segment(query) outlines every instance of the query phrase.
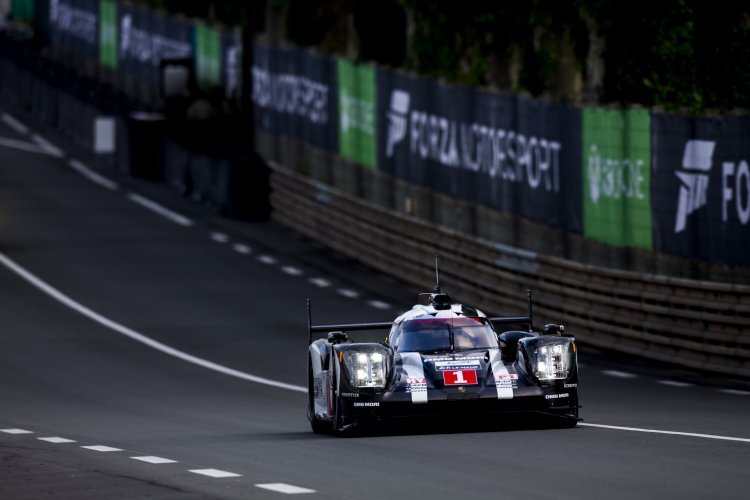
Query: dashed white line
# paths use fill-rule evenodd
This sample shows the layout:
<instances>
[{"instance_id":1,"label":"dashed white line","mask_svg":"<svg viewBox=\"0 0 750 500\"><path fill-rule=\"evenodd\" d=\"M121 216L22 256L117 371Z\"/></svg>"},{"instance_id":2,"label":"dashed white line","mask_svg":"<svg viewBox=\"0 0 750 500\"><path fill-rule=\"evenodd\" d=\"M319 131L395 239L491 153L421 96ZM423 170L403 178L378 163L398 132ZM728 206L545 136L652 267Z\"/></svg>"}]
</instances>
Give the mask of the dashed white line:
<instances>
[{"instance_id":1,"label":"dashed white line","mask_svg":"<svg viewBox=\"0 0 750 500\"><path fill-rule=\"evenodd\" d=\"M233 250L241 254L248 254L252 253L252 249L248 246L243 244L237 243L232 246Z\"/></svg>"},{"instance_id":2,"label":"dashed white line","mask_svg":"<svg viewBox=\"0 0 750 500\"><path fill-rule=\"evenodd\" d=\"M239 477L242 475L234 473L220 470L216 469L194 469L188 471L192 473L208 476L215 478L220 478Z\"/></svg>"},{"instance_id":3,"label":"dashed white line","mask_svg":"<svg viewBox=\"0 0 750 500\"><path fill-rule=\"evenodd\" d=\"M99 452L115 452L124 451L121 449L102 445L94 445L92 446L81 446L81 448Z\"/></svg>"},{"instance_id":4,"label":"dashed white line","mask_svg":"<svg viewBox=\"0 0 750 500\"><path fill-rule=\"evenodd\" d=\"M685 432L637 428L606 425L579 422L577 426L591 427L634 432L651 433L670 435L705 438L709 439L733 441L750 443L750 439L726 436L705 434Z\"/></svg>"},{"instance_id":5,"label":"dashed white line","mask_svg":"<svg viewBox=\"0 0 750 500\"><path fill-rule=\"evenodd\" d=\"M310 283L321 288L325 288L330 286L331 282L330 281L323 278L312 278L308 280L309 282Z\"/></svg>"},{"instance_id":6,"label":"dashed white line","mask_svg":"<svg viewBox=\"0 0 750 500\"><path fill-rule=\"evenodd\" d=\"M40 437L36 439L43 441L55 444L74 443L77 441L60 437Z\"/></svg>"},{"instance_id":7,"label":"dashed white line","mask_svg":"<svg viewBox=\"0 0 750 500\"><path fill-rule=\"evenodd\" d=\"M91 181L107 189L115 191L119 188L118 184L98 174L79 161L72 158L68 163L71 168Z\"/></svg>"},{"instance_id":8,"label":"dashed white line","mask_svg":"<svg viewBox=\"0 0 750 500\"><path fill-rule=\"evenodd\" d=\"M262 484L255 484L256 487L268 490L286 494L303 494L316 493L316 490L305 488L300 487L292 485L285 483L266 483Z\"/></svg>"},{"instance_id":9,"label":"dashed white line","mask_svg":"<svg viewBox=\"0 0 750 500\"><path fill-rule=\"evenodd\" d=\"M257 260L263 263L268 265L272 265L276 263L277 261L275 258L269 255L261 255L257 257Z\"/></svg>"},{"instance_id":10,"label":"dashed white line","mask_svg":"<svg viewBox=\"0 0 750 500\"><path fill-rule=\"evenodd\" d=\"M139 205L160 215L182 226L187 227L191 226L194 223L189 219L151 200L134 193L128 193L128 199Z\"/></svg>"},{"instance_id":11,"label":"dashed white line","mask_svg":"<svg viewBox=\"0 0 750 500\"><path fill-rule=\"evenodd\" d=\"M4 137L0 137L0 146L3 146L23 151L35 153L40 154L45 154L50 155L49 152L42 149L38 146L34 144L27 142L9 138Z\"/></svg>"},{"instance_id":12,"label":"dashed white line","mask_svg":"<svg viewBox=\"0 0 750 500\"><path fill-rule=\"evenodd\" d=\"M59 302L98 323L116 332L161 352L195 365L230 376L248 381L282 389L303 393L307 393L307 387L290 384L242 372L184 352L150 338L136 331L109 319L72 299L28 271L0 252L0 262L30 284Z\"/></svg>"},{"instance_id":13,"label":"dashed white line","mask_svg":"<svg viewBox=\"0 0 750 500\"><path fill-rule=\"evenodd\" d=\"M339 293L337 294L344 296L344 297L354 299L359 297L360 296L359 292L353 290L347 289L340 289L336 291Z\"/></svg>"},{"instance_id":14,"label":"dashed white line","mask_svg":"<svg viewBox=\"0 0 750 500\"><path fill-rule=\"evenodd\" d=\"M7 113L3 113L0 119L7 125L15 131L19 133L24 135L29 132L29 128L25 125L12 116Z\"/></svg>"},{"instance_id":15,"label":"dashed white line","mask_svg":"<svg viewBox=\"0 0 750 500\"><path fill-rule=\"evenodd\" d=\"M178 463L177 461L169 459L156 456L139 456L135 457L130 457L131 459L145 462L153 464L165 464Z\"/></svg>"},{"instance_id":16,"label":"dashed white line","mask_svg":"<svg viewBox=\"0 0 750 500\"><path fill-rule=\"evenodd\" d=\"M34 142L45 152L52 156L59 157L63 157L64 153L61 149L57 147L41 136L37 134L33 134L31 137Z\"/></svg>"},{"instance_id":17,"label":"dashed white line","mask_svg":"<svg viewBox=\"0 0 750 500\"><path fill-rule=\"evenodd\" d=\"M283 272L289 275L294 276L298 276L304 273L303 272L302 270L293 266L285 266L281 268Z\"/></svg>"},{"instance_id":18,"label":"dashed white line","mask_svg":"<svg viewBox=\"0 0 750 500\"><path fill-rule=\"evenodd\" d=\"M677 381L669 380L659 380L658 383L662 385L676 387L684 388L687 387L691 387L694 385L689 383Z\"/></svg>"},{"instance_id":19,"label":"dashed white line","mask_svg":"<svg viewBox=\"0 0 750 500\"><path fill-rule=\"evenodd\" d=\"M220 243L226 243L230 240L229 236L224 233L218 232L212 232L210 236L213 241Z\"/></svg>"},{"instance_id":20,"label":"dashed white line","mask_svg":"<svg viewBox=\"0 0 750 500\"><path fill-rule=\"evenodd\" d=\"M727 394L735 395L748 396L750 395L750 391L739 390L735 389L721 389L718 391Z\"/></svg>"},{"instance_id":21,"label":"dashed white line","mask_svg":"<svg viewBox=\"0 0 750 500\"><path fill-rule=\"evenodd\" d=\"M0 432L17 435L18 434L31 434L34 432L28 430L17 428L9 428L7 429L0 429Z\"/></svg>"},{"instance_id":22,"label":"dashed white line","mask_svg":"<svg viewBox=\"0 0 750 500\"><path fill-rule=\"evenodd\" d=\"M392 306L384 302L376 300L371 300L366 303L372 307L383 310L388 309Z\"/></svg>"},{"instance_id":23,"label":"dashed white line","mask_svg":"<svg viewBox=\"0 0 750 500\"><path fill-rule=\"evenodd\" d=\"M605 375L618 378L628 379L632 379L638 377L634 374L630 373L621 371L613 370L604 370L601 372Z\"/></svg>"}]
</instances>

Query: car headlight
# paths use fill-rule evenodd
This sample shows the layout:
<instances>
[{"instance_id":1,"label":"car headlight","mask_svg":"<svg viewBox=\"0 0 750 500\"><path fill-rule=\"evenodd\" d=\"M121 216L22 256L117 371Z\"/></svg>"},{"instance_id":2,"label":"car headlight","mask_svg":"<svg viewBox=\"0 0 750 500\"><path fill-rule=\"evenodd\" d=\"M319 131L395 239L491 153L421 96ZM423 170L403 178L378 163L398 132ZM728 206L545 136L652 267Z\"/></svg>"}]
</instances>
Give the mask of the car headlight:
<instances>
[{"instance_id":1,"label":"car headlight","mask_svg":"<svg viewBox=\"0 0 750 500\"><path fill-rule=\"evenodd\" d=\"M361 352L351 351L345 353L345 363L348 369L350 377L350 382L353 387L364 387L381 388L385 386L386 378L386 358L381 352Z\"/></svg>"},{"instance_id":2,"label":"car headlight","mask_svg":"<svg viewBox=\"0 0 750 500\"><path fill-rule=\"evenodd\" d=\"M549 344L541 345L536 347L534 364L534 373L538 380L554 380L567 378L569 374L569 355L568 350L569 348L567 343L559 343L555 344Z\"/></svg>"}]
</instances>

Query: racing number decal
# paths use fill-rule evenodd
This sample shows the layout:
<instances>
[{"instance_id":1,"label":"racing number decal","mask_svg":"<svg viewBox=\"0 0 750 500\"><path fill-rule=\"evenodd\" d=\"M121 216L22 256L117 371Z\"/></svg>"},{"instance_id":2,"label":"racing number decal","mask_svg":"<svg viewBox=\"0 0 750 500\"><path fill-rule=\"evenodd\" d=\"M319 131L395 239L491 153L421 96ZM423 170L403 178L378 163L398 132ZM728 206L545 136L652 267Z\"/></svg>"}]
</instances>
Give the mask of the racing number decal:
<instances>
[{"instance_id":1,"label":"racing number decal","mask_svg":"<svg viewBox=\"0 0 750 500\"><path fill-rule=\"evenodd\" d=\"M451 385L477 385L477 376L475 370L458 370L454 371L443 371L444 383L446 386Z\"/></svg>"}]
</instances>

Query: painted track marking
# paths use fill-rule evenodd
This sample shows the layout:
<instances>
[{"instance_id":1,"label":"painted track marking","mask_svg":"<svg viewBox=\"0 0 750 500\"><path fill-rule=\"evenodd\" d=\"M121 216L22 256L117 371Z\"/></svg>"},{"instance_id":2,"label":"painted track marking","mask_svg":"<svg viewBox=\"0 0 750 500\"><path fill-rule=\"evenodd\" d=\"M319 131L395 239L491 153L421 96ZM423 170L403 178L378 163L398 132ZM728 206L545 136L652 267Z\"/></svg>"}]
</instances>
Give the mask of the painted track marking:
<instances>
[{"instance_id":1,"label":"painted track marking","mask_svg":"<svg viewBox=\"0 0 750 500\"><path fill-rule=\"evenodd\" d=\"M353 290L347 289L341 289L337 290L338 294L344 297L354 299L359 297L360 296L359 292Z\"/></svg>"},{"instance_id":2,"label":"painted track marking","mask_svg":"<svg viewBox=\"0 0 750 500\"><path fill-rule=\"evenodd\" d=\"M152 464L165 464L178 463L178 461L173 460L156 456L137 456L129 458L140 461Z\"/></svg>"},{"instance_id":3,"label":"painted track marking","mask_svg":"<svg viewBox=\"0 0 750 500\"><path fill-rule=\"evenodd\" d=\"M8 429L0 429L0 432L16 435L23 434L31 434L34 432L23 429L15 428L10 428Z\"/></svg>"},{"instance_id":4,"label":"painted track marking","mask_svg":"<svg viewBox=\"0 0 750 500\"><path fill-rule=\"evenodd\" d=\"M92 446L81 446L81 448L99 452L115 452L124 451L121 449L102 445L94 445Z\"/></svg>"},{"instance_id":5,"label":"painted track marking","mask_svg":"<svg viewBox=\"0 0 750 500\"><path fill-rule=\"evenodd\" d=\"M615 370L604 370L601 372L605 375L617 378L630 379L631 379L638 377L634 374L633 374L626 372Z\"/></svg>"},{"instance_id":6,"label":"painted track marking","mask_svg":"<svg viewBox=\"0 0 750 500\"><path fill-rule=\"evenodd\" d=\"M89 180L109 190L115 191L119 188L118 184L100 175L79 161L72 158L68 163L71 168Z\"/></svg>"},{"instance_id":7,"label":"painted track marking","mask_svg":"<svg viewBox=\"0 0 750 500\"><path fill-rule=\"evenodd\" d=\"M659 380L658 383L662 385L674 387L681 387L679 388L691 387L694 385L689 383L684 382L668 380Z\"/></svg>"},{"instance_id":8,"label":"painted track marking","mask_svg":"<svg viewBox=\"0 0 750 500\"><path fill-rule=\"evenodd\" d=\"M209 369L230 376L248 381L297 392L307 393L307 387L285 383L257 376L221 365L179 350L155 340L112 320L92 310L69 297L31 273L0 252L0 262L23 279L38 289L61 303L105 327L163 353L204 368Z\"/></svg>"},{"instance_id":9,"label":"painted track marking","mask_svg":"<svg viewBox=\"0 0 750 500\"><path fill-rule=\"evenodd\" d=\"M293 266L284 266L281 268L283 272L291 276L298 276L304 273L303 272L302 270Z\"/></svg>"},{"instance_id":10,"label":"painted track marking","mask_svg":"<svg viewBox=\"0 0 750 500\"><path fill-rule=\"evenodd\" d=\"M71 443L75 443L77 441L69 439L60 437L40 437L36 439L43 441L55 444Z\"/></svg>"},{"instance_id":11,"label":"painted track marking","mask_svg":"<svg viewBox=\"0 0 750 500\"><path fill-rule=\"evenodd\" d=\"M224 233L218 232L212 232L210 236L213 241L220 243L225 243L229 242L230 239L228 235Z\"/></svg>"},{"instance_id":12,"label":"painted track marking","mask_svg":"<svg viewBox=\"0 0 750 500\"><path fill-rule=\"evenodd\" d=\"M252 249L248 246L243 244L238 243L233 245L233 250L241 254L248 254L252 253Z\"/></svg>"},{"instance_id":13,"label":"painted track marking","mask_svg":"<svg viewBox=\"0 0 750 500\"><path fill-rule=\"evenodd\" d=\"M173 222L184 227L192 226L193 222L189 219L149 199L134 193L128 193L128 199L137 204Z\"/></svg>"},{"instance_id":14,"label":"painted track marking","mask_svg":"<svg viewBox=\"0 0 750 500\"><path fill-rule=\"evenodd\" d=\"M20 134L24 135L29 133L29 128L14 117L7 113L2 113L1 120L12 129Z\"/></svg>"},{"instance_id":15,"label":"painted track marking","mask_svg":"<svg viewBox=\"0 0 750 500\"><path fill-rule=\"evenodd\" d=\"M15 139L8 138L4 137L0 137L0 146L3 146L23 151L35 153L40 154L45 154L49 155L50 153L40 148L38 145Z\"/></svg>"},{"instance_id":16,"label":"painted track marking","mask_svg":"<svg viewBox=\"0 0 750 500\"><path fill-rule=\"evenodd\" d=\"M276 259L273 257L269 255L261 255L257 257L257 260L263 263L268 265L272 265L276 263Z\"/></svg>"},{"instance_id":17,"label":"painted track marking","mask_svg":"<svg viewBox=\"0 0 750 500\"><path fill-rule=\"evenodd\" d=\"M226 471L215 469L193 469L188 471L189 472L206 476L216 478L242 477L240 476L242 475Z\"/></svg>"},{"instance_id":18,"label":"painted track marking","mask_svg":"<svg viewBox=\"0 0 750 500\"><path fill-rule=\"evenodd\" d=\"M580 422L576 425L581 426L634 432L651 433L661 434L703 438L718 440L724 440L750 443L750 438L742 438L726 436L705 434L685 432L638 428L596 424Z\"/></svg>"},{"instance_id":19,"label":"painted track marking","mask_svg":"<svg viewBox=\"0 0 750 500\"><path fill-rule=\"evenodd\" d=\"M256 484L253 486L260 488L281 493L288 494L303 494L316 493L316 490L309 489L296 486L285 483L267 483L263 484Z\"/></svg>"},{"instance_id":20,"label":"painted track marking","mask_svg":"<svg viewBox=\"0 0 750 500\"><path fill-rule=\"evenodd\" d=\"M34 142L45 152L50 155L56 157L61 158L65 155L63 151L59 148L51 143L43 137L37 134L33 134L31 137Z\"/></svg>"},{"instance_id":21,"label":"painted track marking","mask_svg":"<svg viewBox=\"0 0 750 500\"><path fill-rule=\"evenodd\" d=\"M308 280L309 282L310 283L321 288L326 288L330 286L331 284L332 283L328 280L323 278L318 277L316 278L312 278Z\"/></svg>"},{"instance_id":22,"label":"painted track marking","mask_svg":"<svg viewBox=\"0 0 750 500\"><path fill-rule=\"evenodd\" d=\"M390 309L390 305L384 302L376 300L372 300L367 302L368 305L377 309L383 310L388 309Z\"/></svg>"},{"instance_id":23,"label":"painted track marking","mask_svg":"<svg viewBox=\"0 0 750 500\"><path fill-rule=\"evenodd\" d=\"M719 392L721 392L725 394L748 396L750 395L750 391L739 390L735 389L720 389Z\"/></svg>"}]
</instances>

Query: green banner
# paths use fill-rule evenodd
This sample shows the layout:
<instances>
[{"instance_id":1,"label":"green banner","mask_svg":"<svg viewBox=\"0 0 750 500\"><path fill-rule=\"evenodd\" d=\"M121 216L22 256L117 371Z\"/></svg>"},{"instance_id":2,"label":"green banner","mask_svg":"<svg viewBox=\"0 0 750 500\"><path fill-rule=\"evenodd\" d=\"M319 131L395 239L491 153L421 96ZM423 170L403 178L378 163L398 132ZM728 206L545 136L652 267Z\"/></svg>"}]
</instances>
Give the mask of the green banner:
<instances>
[{"instance_id":1,"label":"green banner","mask_svg":"<svg viewBox=\"0 0 750 500\"><path fill-rule=\"evenodd\" d=\"M11 15L14 20L31 22L34 20L35 8L35 0L11 0Z\"/></svg>"},{"instance_id":2,"label":"green banner","mask_svg":"<svg viewBox=\"0 0 750 500\"><path fill-rule=\"evenodd\" d=\"M201 23L195 23L196 75L199 86L204 89L214 87L221 85L221 51L220 32Z\"/></svg>"},{"instance_id":3,"label":"green banner","mask_svg":"<svg viewBox=\"0 0 750 500\"><path fill-rule=\"evenodd\" d=\"M100 23L99 34L100 64L113 69L117 69L117 4L111 0L100 0Z\"/></svg>"},{"instance_id":4,"label":"green banner","mask_svg":"<svg viewBox=\"0 0 750 500\"><path fill-rule=\"evenodd\" d=\"M376 105L376 81L374 68L355 65L345 59L338 59L339 111L339 143L340 153L343 157L372 169L376 169L376 125L375 121Z\"/></svg>"},{"instance_id":5,"label":"green banner","mask_svg":"<svg viewBox=\"0 0 750 500\"><path fill-rule=\"evenodd\" d=\"M650 195L651 173L651 141L649 112L644 110L612 111L595 108L583 108L583 159L584 237L614 245L652 249L652 225Z\"/></svg>"}]
</instances>

